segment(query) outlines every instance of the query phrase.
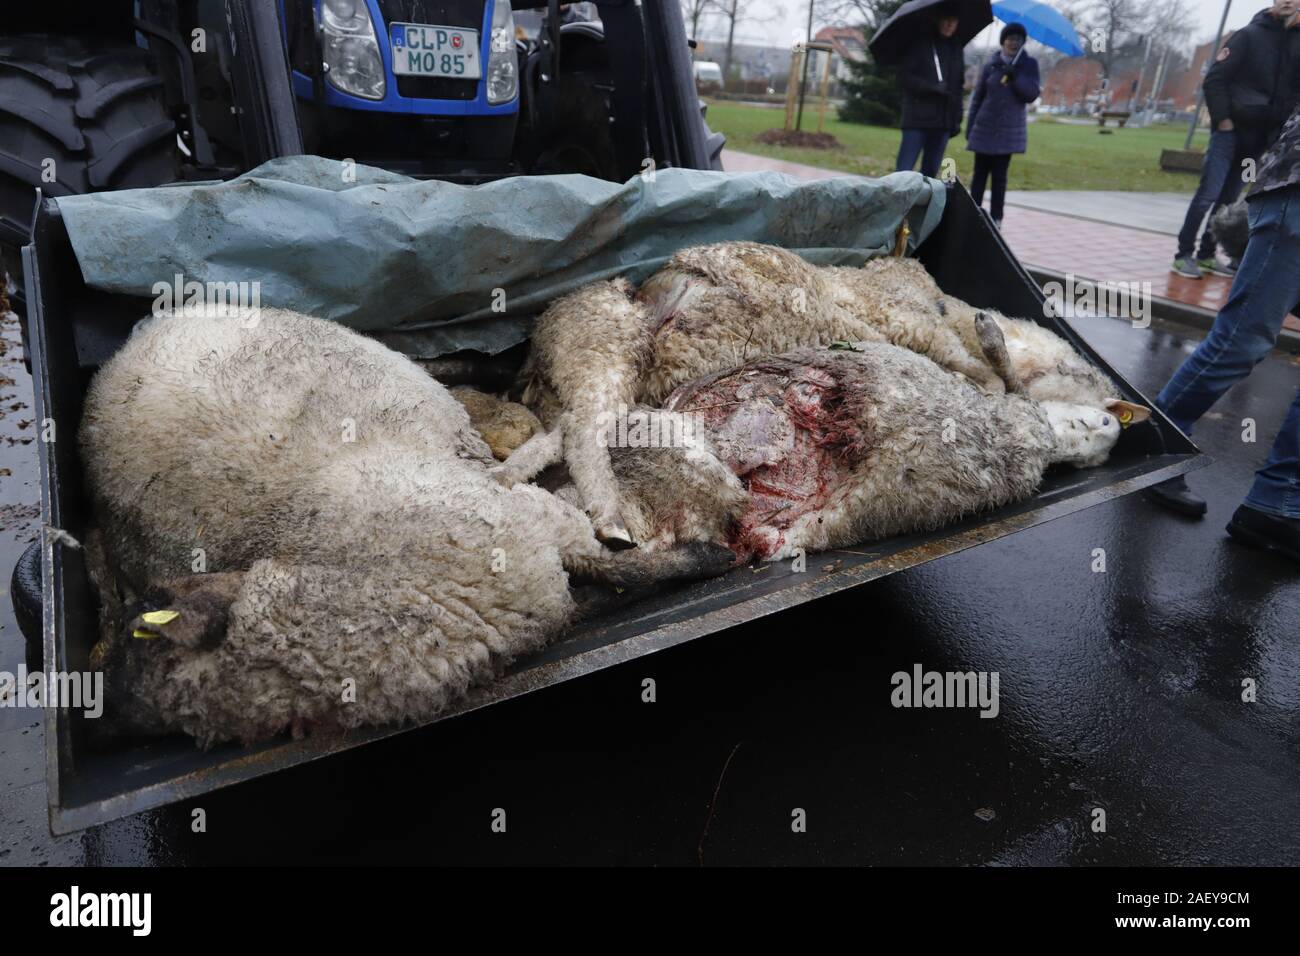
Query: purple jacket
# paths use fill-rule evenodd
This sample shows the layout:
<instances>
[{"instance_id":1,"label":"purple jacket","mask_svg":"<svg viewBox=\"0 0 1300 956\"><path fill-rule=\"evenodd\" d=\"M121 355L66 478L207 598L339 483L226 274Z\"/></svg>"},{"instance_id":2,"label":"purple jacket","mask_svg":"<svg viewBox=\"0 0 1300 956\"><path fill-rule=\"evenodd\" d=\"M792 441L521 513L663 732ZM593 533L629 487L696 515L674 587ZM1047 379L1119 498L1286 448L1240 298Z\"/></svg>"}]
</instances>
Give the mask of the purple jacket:
<instances>
[{"instance_id":1,"label":"purple jacket","mask_svg":"<svg viewBox=\"0 0 1300 956\"><path fill-rule=\"evenodd\" d=\"M967 148L977 153L996 155L1023 153L1027 150L1027 132L1026 105L1038 98L1041 92L1039 67L1035 59L1022 51L1013 68L1004 63L999 51L983 68L972 95L967 124ZM1004 76L1010 76L1007 84L1002 82Z\"/></svg>"}]
</instances>

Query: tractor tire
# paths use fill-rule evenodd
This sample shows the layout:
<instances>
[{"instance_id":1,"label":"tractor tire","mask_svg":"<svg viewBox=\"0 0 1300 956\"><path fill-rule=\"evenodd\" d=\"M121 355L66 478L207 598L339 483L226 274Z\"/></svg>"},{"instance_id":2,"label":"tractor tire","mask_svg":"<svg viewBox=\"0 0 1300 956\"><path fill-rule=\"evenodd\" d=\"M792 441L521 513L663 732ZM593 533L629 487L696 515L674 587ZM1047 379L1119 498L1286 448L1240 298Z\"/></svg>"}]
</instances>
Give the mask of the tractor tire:
<instances>
[{"instance_id":1,"label":"tractor tire","mask_svg":"<svg viewBox=\"0 0 1300 956\"><path fill-rule=\"evenodd\" d=\"M25 297L17 249L28 241L37 188L54 197L115 189L154 186L174 181L178 174L175 124L166 107L163 84L148 50L111 41L50 35L0 36L0 262L14 284L14 309L24 315Z\"/></svg>"},{"instance_id":2,"label":"tractor tire","mask_svg":"<svg viewBox=\"0 0 1300 956\"><path fill-rule=\"evenodd\" d=\"M10 594L15 620L26 641L26 656L28 664L40 665L42 654L42 613L43 605L41 551L40 542L36 541L27 547L18 559L11 577Z\"/></svg>"}]
</instances>

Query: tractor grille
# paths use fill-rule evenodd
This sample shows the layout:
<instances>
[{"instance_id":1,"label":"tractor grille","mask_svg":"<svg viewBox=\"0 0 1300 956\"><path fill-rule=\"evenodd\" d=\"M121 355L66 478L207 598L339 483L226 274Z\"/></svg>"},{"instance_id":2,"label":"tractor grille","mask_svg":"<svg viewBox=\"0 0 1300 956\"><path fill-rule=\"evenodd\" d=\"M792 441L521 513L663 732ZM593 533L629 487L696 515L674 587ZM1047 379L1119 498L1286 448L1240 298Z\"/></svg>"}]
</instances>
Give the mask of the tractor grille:
<instances>
[{"instance_id":1,"label":"tractor grille","mask_svg":"<svg viewBox=\"0 0 1300 956\"><path fill-rule=\"evenodd\" d=\"M386 32L388 23L397 22L466 27L482 31L485 0L377 0ZM396 76L398 93L405 97L427 99L473 100L477 93L478 81L441 78Z\"/></svg>"}]
</instances>

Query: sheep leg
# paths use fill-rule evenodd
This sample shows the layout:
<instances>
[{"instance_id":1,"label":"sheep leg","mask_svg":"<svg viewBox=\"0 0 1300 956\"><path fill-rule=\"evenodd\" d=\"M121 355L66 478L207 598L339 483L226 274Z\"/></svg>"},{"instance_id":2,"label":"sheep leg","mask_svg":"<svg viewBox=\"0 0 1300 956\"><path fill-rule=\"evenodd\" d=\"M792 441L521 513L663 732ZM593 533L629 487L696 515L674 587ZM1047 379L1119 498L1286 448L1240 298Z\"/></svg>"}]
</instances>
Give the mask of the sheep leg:
<instances>
[{"instance_id":1,"label":"sheep leg","mask_svg":"<svg viewBox=\"0 0 1300 956\"><path fill-rule=\"evenodd\" d=\"M545 469L563 461L563 437L561 429L557 428L549 432L539 432L510 454L506 461L489 469L493 477L506 487L531 481Z\"/></svg>"},{"instance_id":2,"label":"sheep leg","mask_svg":"<svg viewBox=\"0 0 1300 956\"><path fill-rule=\"evenodd\" d=\"M592 521L597 539L611 549L618 550L635 547L636 543L630 533L621 512L619 489L609 453L609 422L601 426L569 415L561 428L564 434L564 456L572 479Z\"/></svg>"},{"instance_id":3,"label":"sheep leg","mask_svg":"<svg viewBox=\"0 0 1300 956\"><path fill-rule=\"evenodd\" d=\"M1003 332L994 319L985 312L978 312L975 318L975 326L980 345L989 363L997 374L1005 383L1007 393L1024 394L1024 386L1012 365Z\"/></svg>"},{"instance_id":4,"label":"sheep leg","mask_svg":"<svg viewBox=\"0 0 1300 956\"><path fill-rule=\"evenodd\" d=\"M597 583L622 588L641 588L675 580L693 580L717 576L729 570L736 557L728 547L707 542L695 542L661 552L630 551L596 554L570 551L561 555L562 565L569 574L571 584Z\"/></svg>"},{"instance_id":5,"label":"sheep leg","mask_svg":"<svg viewBox=\"0 0 1300 956\"><path fill-rule=\"evenodd\" d=\"M952 342L945 342L940 354L928 356L942 367L962 375L987 392L1001 394L1004 390L1007 379L970 356L954 334L945 329L942 337L951 338Z\"/></svg>"},{"instance_id":6,"label":"sheep leg","mask_svg":"<svg viewBox=\"0 0 1300 956\"><path fill-rule=\"evenodd\" d=\"M928 312L916 315L906 326L910 332L909 341L896 341L892 343L912 350L924 355L945 369L962 375L985 391L1000 393L1004 390L1004 379L977 358L972 356L958 334L939 319L948 315L947 305L940 299L935 310L939 318Z\"/></svg>"}]
</instances>

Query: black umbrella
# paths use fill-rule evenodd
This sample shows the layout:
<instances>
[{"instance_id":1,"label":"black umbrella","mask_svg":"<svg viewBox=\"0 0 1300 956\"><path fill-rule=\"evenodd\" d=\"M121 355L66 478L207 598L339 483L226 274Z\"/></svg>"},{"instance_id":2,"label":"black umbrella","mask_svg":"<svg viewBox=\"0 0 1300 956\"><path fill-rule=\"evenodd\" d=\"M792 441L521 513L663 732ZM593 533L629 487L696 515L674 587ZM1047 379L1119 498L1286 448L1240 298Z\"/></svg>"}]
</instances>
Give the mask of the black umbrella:
<instances>
[{"instance_id":1,"label":"black umbrella","mask_svg":"<svg viewBox=\"0 0 1300 956\"><path fill-rule=\"evenodd\" d=\"M897 65L915 42L935 36L934 21L937 15L946 14L950 11L960 19L955 38L963 47L994 20L990 0L909 0L878 30L868 45L877 63L886 66Z\"/></svg>"}]
</instances>

